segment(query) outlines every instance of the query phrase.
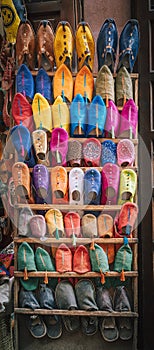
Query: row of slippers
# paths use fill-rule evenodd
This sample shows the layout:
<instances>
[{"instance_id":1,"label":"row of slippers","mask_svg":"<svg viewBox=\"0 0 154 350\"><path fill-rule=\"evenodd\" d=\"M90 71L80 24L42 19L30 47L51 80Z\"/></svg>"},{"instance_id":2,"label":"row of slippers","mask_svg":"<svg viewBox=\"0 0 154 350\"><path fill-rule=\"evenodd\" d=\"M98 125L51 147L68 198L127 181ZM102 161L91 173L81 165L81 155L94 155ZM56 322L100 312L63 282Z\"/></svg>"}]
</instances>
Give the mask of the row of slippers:
<instances>
[{"instance_id":1,"label":"row of slippers","mask_svg":"<svg viewBox=\"0 0 154 350\"><path fill-rule=\"evenodd\" d=\"M81 279L73 286L70 281L63 280L58 283L54 291L51 287L41 283L36 291L28 291L21 288L19 295L20 307L37 310L38 309L45 309L52 310L57 309L68 310L72 309L77 310L84 310L88 311L93 310L97 311L98 310L111 312L115 311L120 312L128 311L129 313L132 309L132 306L130 293L124 285L115 287L113 296L108 289L101 286L97 288L94 283L88 279ZM29 331L34 338L41 338L47 335L51 339L58 339L62 334L62 330L63 323L66 330L70 333L78 331L81 327L83 334L90 336L96 334L99 329L102 336L105 341L112 342L118 339L127 340L133 337L133 325L129 318L125 318L121 317L117 323L114 317L105 317L98 319L97 317L89 316L79 318L79 316L71 317L73 316L61 316L52 314L44 316L38 315L29 316L29 321L27 325Z\"/></svg>"},{"instance_id":2,"label":"row of slippers","mask_svg":"<svg viewBox=\"0 0 154 350\"><path fill-rule=\"evenodd\" d=\"M42 239L49 236L54 237L81 238L79 237L90 238L110 238L114 237L117 238L130 237L134 236L134 231L136 227L137 222L136 221L138 212L138 208L137 204L129 202L125 202L122 206L119 212L115 215L114 219L109 213L101 213L97 216L92 213L87 213L82 215L75 211L71 210L64 214L58 209L50 209L45 212L44 215L40 214L37 214L28 207L23 208L20 210L18 222L18 232L19 236L26 237L34 237Z\"/></svg>"},{"instance_id":3,"label":"row of slippers","mask_svg":"<svg viewBox=\"0 0 154 350\"><path fill-rule=\"evenodd\" d=\"M129 139L122 139L115 143L112 139L101 142L96 138L90 137L82 142L78 140L69 140L69 136L66 130L62 128L56 128L52 131L50 140L45 130L41 129L34 130L30 135L29 129L20 124L10 129L10 136L3 150L2 158L5 160L8 171L10 171L9 166L9 158L10 160L10 168L13 163L12 159L25 162L30 167L34 167L37 163L46 165L47 166L54 166L58 165L63 166L93 166L97 167L102 165L103 166L107 163L117 164L120 166L128 166L132 167L135 163L135 147L133 141Z\"/></svg>"},{"instance_id":4,"label":"row of slippers","mask_svg":"<svg viewBox=\"0 0 154 350\"><path fill-rule=\"evenodd\" d=\"M58 23L55 34L50 21L46 20L40 21L36 34L29 20L25 20L20 22L17 32L16 43L16 60L18 65L21 65L25 60L30 69L34 69L36 62L36 55L37 59L38 68L43 67L47 70L53 70L55 65L58 68L61 64L66 63L69 69L72 70L72 63L74 52L74 47L76 48L77 58L77 67L79 71L85 63L92 72L94 66L95 44L94 36L88 23L83 21L78 24L76 29L75 38L70 23L66 21L62 21ZM97 47L98 69L104 64L108 65L112 72L114 71L118 44L118 33L115 21L109 18L104 21L97 38ZM125 25L120 35L119 42L119 63L117 69L124 65L126 66L129 72L132 72L138 54L139 44L139 28L138 21L134 19L130 19Z\"/></svg>"},{"instance_id":5,"label":"row of slippers","mask_svg":"<svg viewBox=\"0 0 154 350\"><path fill-rule=\"evenodd\" d=\"M134 202L137 188L137 175L134 169L129 168L125 168L121 170L117 164L107 163L103 166L101 172L94 167L89 169L84 172L81 168L75 167L71 169L68 176L66 168L61 166L56 166L52 168L50 173L44 164L36 164L33 168L31 174L27 166L24 162L16 162L12 168L12 175L11 180L14 184L15 191L15 196L20 203L25 203L25 200L28 200L34 196L34 202L38 204L45 203L61 204L96 205L102 204L103 205L114 205L118 204L121 205L127 201Z\"/></svg>"}]
</instances>

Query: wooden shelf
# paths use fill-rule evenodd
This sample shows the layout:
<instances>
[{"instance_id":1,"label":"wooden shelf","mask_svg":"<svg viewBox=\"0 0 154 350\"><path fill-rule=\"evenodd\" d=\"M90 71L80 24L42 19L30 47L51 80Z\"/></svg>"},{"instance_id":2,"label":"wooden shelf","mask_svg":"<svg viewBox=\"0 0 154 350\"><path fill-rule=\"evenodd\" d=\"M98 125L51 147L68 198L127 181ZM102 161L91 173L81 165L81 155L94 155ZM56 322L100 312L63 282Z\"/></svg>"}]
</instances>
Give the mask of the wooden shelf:
<instances>
[{"instance_id":1,"label":"wooden shelf","mask_svg":"<svg viewBox=\"0 0 154 350\"><path fill-rule=\"evenodd\" d=\"M64 278L94 278L99 277L102 275L98 272L89 272L82 274L81 274L74 272L70 272L60 273L57 271L51 272L47 271L47 275L48 277L57 278L55 277ZM32 277L37 277L44 278L44 276L46 273L46 271L37 271L33 272L29 272L27 273L29 278ZM120 278L120 273L114 271L110 271L105 274L105 277L109 277L111 278L116 277ZM125 276L128 277L138 277L138 272L136 271L125 271ZM24 272L18 271L14 271L14 276L19 278L24 277Z\"/></svg>"},{"instance_id":2,"label":"wooden shelf","mask_svg":"<svg viewBox=\"0 0 154 350\"><path fill-rule=\"evenodd\" d=\"M18 244L19 244L26 241L27 242L33 244L49 244L54 245L52 244L58 245L62 243L68 244L72 244L72 238L65 238L67 237L57 239L55 238L44 237L41 239L36 238L32 237L14 237L14 242ZM101 243L109 244L113 243L118 244L123 244L123 238L93 238L95 239L87 238L77 238L76 240L76 244L78 245L82 244L84 245L89 244L93 241L98 244ZM136 238L128 238L129 245L130 244L136 244L138 243L138 239Z\"/></svg>"},{"instance_id":3,"label":"wooden shelf","mask_svg":"<svg viewBox=\"0 0 154 350\"><path fill-rule=\"evenodd\" d=\"M61 211L77 210L90 211L118 211L121 209L121 205L72 205L68 203L66 204L32 204L26 203L28 204L23 203L19 203L14 205L14 208L19 209L21 209L27 207L31 208L33 210L45 210L54 209L58 209Z\"/></svg>"},{"instance_id":4,"label":"wooden shelf","mask_svg":"<svg viewBox=\"0 0 154 350\"><path fill-rule=\"evenodd\" d=\"M138 313L130 311L131 312L109 312L98 310L99 311L94 311L76 310L64 310L56 309L52 310L42 309L32 310L24 308L14 308L14 312L17 314L37 315L50 315L54 314L66 316L97 316L112 317L110 316L119 317L138 317Z\"/></svg>"}]
</instances>

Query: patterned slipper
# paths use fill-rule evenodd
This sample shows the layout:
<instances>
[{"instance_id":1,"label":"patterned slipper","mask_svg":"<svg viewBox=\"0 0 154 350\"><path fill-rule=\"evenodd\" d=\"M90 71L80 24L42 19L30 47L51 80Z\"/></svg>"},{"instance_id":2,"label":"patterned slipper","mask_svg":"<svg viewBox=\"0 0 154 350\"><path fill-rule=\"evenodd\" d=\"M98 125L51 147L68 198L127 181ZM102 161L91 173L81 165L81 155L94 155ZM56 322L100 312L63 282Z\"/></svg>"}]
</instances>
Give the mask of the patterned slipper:
<instances>
[{"instance_id":1,"label":"patterned slipper","mask_svg":"<svg viewBox=\"0 0 154 350\"><path fill-rule=\"evenodd\" d=\"M106 204L113 205L117 204L118 194L119 189L120 171L120 167L115 164L110 163L106 163L103 167L102 172L102 187L101 204L105 205Z\"/></svg>"},{"instance_id":2,"label":"patterned slipper","mask_svg":"<svg viewBox=\"0 0 154 350\"><path fill-rule=\"evenodd\" d=\"M78 71L85 65L87 65L92 72L93 68L94 62L95 46L95 43L93 35L90 27L88 23L86 22L80 22L77 27L76 32L75 38L76 42L76 46L78 65Z\"/></svg>"},{"instance_id":3,"label":"patterned slipper","mask_svg":"<svg viewBox=\"0 0 154 350\"><path fill-rule=\"evenodd\" d=\"M74 167L81 166L82 166L82 144L80 142L76 140L73 140L68 142L68 147L67 160L68 166Z\"/></svg>"},{"instance_id":4,"label":"patterned slipper","mask_svg":"<svg viewBox=\"0 0 154 350\"><path fill-rule=\"evenodd\" d=\"M133 204L136 192L137 186L137 176L136 172L132 169L122 169L120 176L119 194L118 203L119 204L121 205L128 201L132 202Z\"/></svg>"},{"instance_id":5,"label":"patterned slipper","mask_svg":"<svg viewBox=\"0 0 154 350\"><path fill-rule=\"evenodd\" d=\"M102 149L101 162L103 167L106 163L111 163L115 164L117 161L117 147L116 143L112 142L114 141L108 140L106 140L102 142Z\"/></svg>"},{"instance_id":6,"label":"patterned slipper","mask_svg":"<svg viewBox=\"0 0 154 350\"><path fill-rule=\"evenodd\" d=\"M74 40L73 33L72 29L70 25L67 21L62 21L58 23L55 34L54 45L54 54L55 56L56 66L58 69L60 65L64 63L71 71L72 69L72 64L74 45Z\"/></svg>"},{"instance_id":7,"label":"patterned slipper","mask_svg":"<svg viewBox=\"0 0 154 350\"><path fill-rule=\"evenodd\" d=\"M85 141L84 142L82 147L83 153L83 158L85 165L86 166L95 167L99 167L100 163L101 151L101 144L99 140L94 138L90 138Z\"/></svg>"},{"instance_id":8,"label":"patterned slipper","mask_svg":"<svg viewBox=\"0 0 154 350\"><path fill-rule=\"evenodd\" d=\"M128 166L133 166L135 159L135 149L134 145L132 141L128 139L123 139L118 142L117 149L117 161L118 165L123 167Z\"/></svg>"}]
</instances>

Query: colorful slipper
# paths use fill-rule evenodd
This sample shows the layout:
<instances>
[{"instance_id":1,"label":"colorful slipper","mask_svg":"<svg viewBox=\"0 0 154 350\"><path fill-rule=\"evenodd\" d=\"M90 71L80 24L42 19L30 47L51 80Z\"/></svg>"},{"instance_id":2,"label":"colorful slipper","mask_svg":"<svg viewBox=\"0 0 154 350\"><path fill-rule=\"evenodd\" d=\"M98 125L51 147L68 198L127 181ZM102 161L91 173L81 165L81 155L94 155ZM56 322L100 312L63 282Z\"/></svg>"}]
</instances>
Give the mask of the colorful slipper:
<instances>
[{"instance_id":1,"label":"colorful slipper","mask_svg":"<svg viewBox=\"0 0 154 350\"><path fill-rule=\"evenodd\" d=\"M90 27L88 23L86 22L80 22L77 26L75 38L76 42L77 59L78 63L78 71L86 64L91 71L93 70L94 61L95 47L95 43L93 35Z\"/></svg>"},{"instance_id":2,"label":"colorful slipper","mask_svg":"<svg viewBox=\"0 0 154 350\"><path fill-rule=\"evenodd\" d=\"M12 104L12 115L16 125L19 125L20 123L27 128L31 132L33 132L35 127L33 117L33 113L31 105L28 101L26 97L21 93L16 93L14 96Z\"/></svg>"},{"instance_id":3,"label":"colorful slipper","mask_svg":"<svg viewBox=\"0 0 154 350\"><path fill-rule=\"evenodd\" d=\"M66 168L65 168L61 166L56 166L51 169L50 179L51 179L52 198L52 203L57 204L66 204L68 201L68 180Z\"/></svg>"},{"instance_id":4,"label":"colorful slipper","mask_svg":"<svg viewBox=\"0 0 154 350\"><path fill-rule=\"evenodd\" d=\"M56 66L58 69L60 65L64 63L70 70L71 72L72 68L72 64L74 45L74 40L73 33L72 29L70 25L67 21L62 21L58 23L55 34L54 43L54 51Z\"/></svg>"},{"instance_id":5,"label":"colorful slipper","mask_svg":"<svg viewBox=\"0 0 154 350\"><path fill-rule=\"evenodd\" d=\"M134 198L136 193L137 185L137 176L136 172L132 169L122 169L120 176L119 193L118 204L122 205L123 204L128 201L133 202L134 202Z\"/></svg>"},{"instance_id":6,"label":"colorful slipper","mask_svg":"<svg viewBox=\"0 0 154 350\"><path fill-rule=\"evenodd\" d=\"M116 221L117 221L115 235L115 237L122 237L126 236L129 237L131 236L133 231L135 228L136 221L138 213L138 208L137 204L129 202L127 202L122 205L122 206Z\"/></svg>"},{"instance_id":7,"label":"colorful slipper","mask_svg":"<svg viewBox=\"0 0 154 350\"><path fill-rule=\"evenodd\" d=\"M85 166L95 167L99 167L100 163L101 153L101 144L99 140L95 138L89 138L83 142L82 148L83 154L83 161L84 159Z\"/></svg>"},{"instance_id":8,"label":"colorful slipper","mask_svg":"<svg viewBox=\"0 0 154 350\"><path fill-rule=\"evenodd\" d=\"M124 106L127 100L132 99L133 99L133 89L132 80L130 74L125 67L121 67L117 74L116 79L116 105L119 106Z\"/></svg>"},{"instance_id":9,"label":"colorful slipper","mask_svg":"<svg viewBox=\"0 0 154 350\"><path fill-rule=\"evenodd\" d=\"M108 107L106 109L106 115L105 132L105 137L108 138L117 138L119 134L120 118L120 114L117 107L113 101L111 100L109 100L108 103Z\"/></svg>"},{"instance_id":10,"label":"colorful slipper","mask_svg":"<svg viewBox=\"0 0 154 350\"><path fill-rule=\"evenodd\" d=\"M65 235L64 232L63 216L60 210L56 209L50 209L46 212L45 217L45 219L47 224L48 232L50 236L54 237L54 236L58 239L60 238L58 237L63 237Z\"/></svg>"},{"instance_id":11,"label":"colorful slipper","mask_svg":"<svg viewBox=\"0 0 154 350\"><path fill-rule=\"evenodd\" d=\"M96 79L95 85L96 91L96 95L100 95L105 101L106 103L106 107L108 107L108 101L111 100L114 102L115 100L114 85L114 81L113 76L108 66L104 65L103 65L98 72Z\"/></svg>"},{"instance_id":12,"label":"colorful slipper","mask_svg":"<svg viewBox=\"0 0 154 350\"><path fill-rule=\"evenodd\" d=\"M102 173L102 187L101 204L105 205L106 204L111 205L109 204L113 205L117 204L118 195L119 187L120 173L120 169L118 165L111 163L107 163L103 166Z\"/></svg>"},{"instance_id":13,"label":"colorful slipper","mask_svg":"<svg viewBox=\"0 0 154 350\"><path fill-rule=\"evenodd\" d=\"M69 203L72 204L76 204L83 205L83 200L84 194L83 196L84 186L84 182L83 184L84 178L84 173L82 169L78 168L72 168L69 173Z\"/></svg>"},{"instance_id":14,"label":"colorful slipper","mask_svg":"<svg viewBox=\"0 0 154 350\"><path fill-rule=\"evenodd\" d=\"M106 19L101 28L98 35L97 40L97 52L98 68L98 72L103 65L107 65L110 69L113 74L114 70L116 58L116 54L118 41L118 34L116 25L115 21L111 18L107 18L109 19Z\"/></svg>"},{"instance_id":15,"label":"colorful slipper","mask_svg":"<svg viewBox=\"0 0 154 350\"><path fill-rule=\"evenodd\" d=\"M68 166L74 167L81 166L82 166L82 145L79 141L75 140L71 140L73 141L69 141L68 144L67 160Z\"/></svg>"},{"instance_id":16,"label":"colorful slipper","mask_svg":"<svg viewBox=\"0 0 154 350\"><path fill-rule=\"evenodd\" d=\"M56 267L56 271L60 272L58 273L71 272L72 270L72 253L70 249L66 244L63 243L59 245L56 251L55 259Z\"/></svg>"},{"instance_id":17,"label":"colorful slipper","mask_svg":"<svg viewBox=\"0 0 154 350\"><path fill-rule=\"evenodd\" d=\"M21 197L30 198L30 179L30 175L28 167L25 163L21 162L17 162L13 165L12 170L12 175L15 187L15 192L18 197L18 195Z\"/></svg>"},{"instance_id":18,"label":"colorful slipper","mask_svg":"<svg viewBox=\"0 0 154 350\"><path fill-rule=\"evenodd\" d=\"M18 159L19 162L23 162L27 164L29 168L30 167L34 167L35 163L32 146L31 137L29 130L24 126L21 124L14 126L10 131L10 135L11 141L16 151L17 151Z\"/></svg>"},{"instance_id":19,"label":"colorful slipper","mask_svg":"<svg viewBox=\"0 0 154 350\"><path fill-rule=\"evenodd\" d=\"M49 162L47 154L47 149L48 145L47 140L47 135L46 131L45 131L41 129L38 129L32 132L32 139L33 145L35 152L36 157L37 159L37 163L47 165L45 166L49 165Z\"/></svg>"},{"instance_id":20,"label":"colorful slipper","mask_svg":"<svg viewBox=\"0 0 154 350\"><path fill-rule=\"evenodd\" d=\"M120 124L118 136L121 137L127 138L127 137L131 139L131 138L135 138L136 136L138 121L138 110L136 105L133 99L129 99L124 105L120 116Z\"/></svg>"},{"instance_id":21,"label":"colorful slipper","mask_svg":"<svg viewBox=\"0 0 154 350\"><path fill-rule=\"evenodd\" d=\"M18 222L18 235L21 236L26 236L26 237L30 236L30 225L29 227L30 220L33 216L34 215L32 211L29 207L25 207L20 210Z\"/></svg>"},{"instance_id":22,"label":"colorful slipper","mask_svg":"<svg viewBox=\"0 0 154 350\"><path fill-rule=\"evenodd\" d=\"M89 253L87 247L83 245L79 245L76 249L73 258L73 271L80 274L86 273L91 271L91 267Z\"/></svg>"},{"instance_id":23,"label":"colorful slipper","mask_svg":"<svg viewBox=\"0 0 154 350\"><path fill-rule=\"evenodd\" d=\"M71 102L73 97L73 79L72 74L67 66L63 63L62 63L56 71L54 76L53 83L53 91L54 99L55 99L59 96L61 96L64 102Z\"/></svg>"},{"instance_id":24,"label":"colorful slipper","mask_svg":"<svg viewBox=\"0 0 154 350\"><path fill-rule=\"evenodd\" d=\"M27 20L23 20L25 21L21 21L18 28L16 40L16 61L19 68L21 65L22 64L26 64L27 66L30 70L34 70L35 66L35 33L31 23Z\"/></svg>"},{"instance_id":25,"label":"colorful slipper","mask_svg":"<svg viewBox=\"0 0 154 350\"><path fill-rule=\"evenodd\" d=\"M101 176L100 172L96 169L92 169L87 170L84 175L84 204L88 204L90 205L94 204L96 205L100 204L101 192Z\"/></svg>"},{"instance_id":26,"label":"colorful slipper","mask_svg":"<svg viewBox=\"0 0 154 350\"><path fill-rule=\"evenodd\" d=\"M79 93L73 98L73 99L70 105L70 133L71 137L84 137L86 136L87 120L87 109L85 101L83 96Z\"/></svg>"},{"instance_id":27,"label":"colorful slipper","mask_svg":"<svg viewBox=\"0 0 154 350\"><path fill-rule=\"evenodd\" d=\"M88 238L92 238L97 237L97 219L95 215L90 213L86 214L85 213L82 217L81 224L82 229L82 233L83 237Z\"/></svg>"},{"instance_id":28,"label":"colorful slipper","mask_svg":"<svg viewBox=\"0 0 154 350\"><path fill-rule=\"evenodd\" d=\"M103 137L104 133L106 118L106 107L102 97L101 96L97 94L92 100L88 109L87 128L86 136L92 137Z\"/></svg>"},{"instance_id":29,"label":"colorful slipper","mask_svg":"<svg viewBox=\"0 0 154 350\"><path fill-rule=\"evenodd\" d=\"M32 104L33 116L35 124L35 128L37 129L42 128L50 132L51 132L52 128L52 120L51 109L49 103L45 97L39 93L35 93Z\"/></svg>"},{"instance_id":30,"label":"colorful slipper","mask_svg":"<svg viewBox=\"0 0 154 350\"><path fill-rule=\"evenodd\" d=\"M29 221L29 224L31 232L31 236L34 237L39 238L43 238L46 234L46 224L45 219L43 215L36 214L32 216Z\"/></svg>"},{"instance_id":31,"label":"colorful slipper","mask_svg":"<svg viewBox=\"0 0 154 350\"><path fill-rule=\"evenodd\" d=\"M58 95L51 107L52 113L53 128L61 128L65 129L68 134L70 134L70 115L69 108L66 102L64 102L62 97Z\"/></svg>"},{"instance_id":32,"label":"colorful slipper","mask_svg":"<svg viewBox=\"0 0 154 350\"><path fill-rule=\"evenodd\" d=\"M64 223L66 235L66 237L81 237L80 222L80 215L76 212L71 211L66 214L65 213L64 219Z\"/></svg>"},{"instance_id":33,"label":"colorful slipper","mask_svg":"<svg viewBox=\"0 0 154 350\"><path fill-rule=\"evenodd\" d=\"M54 128L51 134L51 138L49 146L51 153L51 165L54 166L60 165L62 166L66 166L67 162L66 159L68 148L68 134L66 130L62 128L60 128L56 127L58 128Z\"/></svg>"},{"instance_id":34,"label":"colorful slipper","mask_svg":"<svg viewBox=\"0 0 154 350\"><path fill-rule=\"evenodd\" d=\"M81 94L84 98L85 102L88 103L92 101L94 88L94 79L92 74L90 70L87 66L84 65L78 72L75 79L74 88L74 98L77 94Z\"/></svg>"},{"instance_id":35,"label":"colorful slipper","mask_svg":"<svg viewBox=\"0 0 154 350\"><path fill-rule=\"evenodd\" d=\"M32 173L32 177L33 189L36 195L41 198L46 198L49 192L49 173L48 169L45 165L41 164L36 164L33 169Z\"/></svg>"},{"instance_id":36,"label":"colorful slipper","mask_svg":"<svg viewBox=\"0 0 154 350\"><path fill-rule=\"evenodd\" d=\"M101 237L109 237L107 238L113 237L113 219L111 215L107 214L105 214L101 213L101 215L100 213L97 219L98 231L98 236Z\"/></svg>"},{"instance_id":37,"label":"colorful slipper","mask_svg":"<svg viewBox=\"0 0 154 350\"><path fill-rule=\"evenodd\" d=\"M30 99L30 103L33 99L34 95L34 80L31 72L28 67L24 64L22 64L18 69L16 77L16 92L18 92L22 94L29 99Z\"/></svg>"},{"instance_id":38,"label":"colorful slipper","mask_svg":"<svg viewBox=\"0 0 154 350\"><path fill-rule=\"evenodd\" d=\"M118 165L123 167L128 166L133 166L135 159L135 149L134 145L132 141L128 139L123 139L118 142L117 149L117 163Z\"/></svg>"},{"instance_id":39,"label":"colorful slipper","mask_svg":"<svg viewBox=\"0 0 154 350\"><path fill-rule=\"evenodd\" d=\"M117 147L116 143L110 140L106 140L102 142L102 146L101 161L103 167L106 163L111 163L116 164L117 160Z\"/></svg>"},{"instance_id":40,"label":"colorful slipper","mask_svg":"<svg viewBox=\"0 0 154 350\"><path fill-rule=\"evenodd\" d=\"M39 93L45 97L48 101L50 104L53 100L52 91L52 81L48 74L47 73L43 68L40 68L37 75L36 74L35 85L35 92L38 93Z\"/></svg>"},{"instance_id":41,"label":"colorful slipper","mask_svg":"<svg viewBox=\"0 0 154 350\"><path fill-rule=\"evenodd\" d=\"M38 26L36 36L36 47L37 53L38 69L42 68L41 67L45 69L46 71L53 70L54 64L54 55L53 48L54 38L54 34L52 26L49 20L41 20Z\"/></svg>"}]
</instances>

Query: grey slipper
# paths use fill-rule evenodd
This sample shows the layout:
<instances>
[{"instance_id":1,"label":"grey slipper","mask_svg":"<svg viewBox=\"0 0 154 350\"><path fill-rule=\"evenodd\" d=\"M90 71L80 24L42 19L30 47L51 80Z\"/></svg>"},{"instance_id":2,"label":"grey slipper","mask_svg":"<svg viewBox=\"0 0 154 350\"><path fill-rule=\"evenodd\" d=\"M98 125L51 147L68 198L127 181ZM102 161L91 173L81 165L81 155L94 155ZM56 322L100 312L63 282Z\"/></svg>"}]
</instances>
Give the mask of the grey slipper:
<instances>
[{"instance_id":1,"label":"grey slipper","mask_svg":"<svg viewBox=\"0 0 154 350\"><path fill-rule=\"evenodd\" d=\"M93 316L82 316L81 319L81 326L82 332L86 335L91 336L95 334L98 330L98 318L95 316L91 317Z\"/></svg>"},{"instance_id":2,"label":"grey slipper","mask_svg":"<svg viewBox=\"0 0 154 350\"><path fill-rule=\"evenodd\" d=\"M28 328L33 337L37 338L41 338L45 336L47 331L46 326L41 316L37 315L32 315L29 317Z\"/></svg>"},{"instance_id":3,"label":"grey slipper","mask_svg":"<svg viewBox=\"0 0 154 350\"><path fill-rule=\"evenodd\" d=\"M44 315L44 319L47 329L47 333L48 337L52 339L56 339L60 337L62 334L62 325L60 317L57 315L46 315L45 317Z\"/></svg>"},{"instance_id":4,"label":"grey slipper","mask_svg":"<svg viewBox=\"0 0 154 350\"><path fill-rule=\"evenodd\" d=\"M118 329L116 325L115 318L113 317L104 317L104 318L100 320L99 326L101 334L105 341L112 342L118 339L119 335Z\"/></svg>"},{"instance_id":5,"label":"grey slipper","mask_svg":"<svg viewBox=\"0 0 154 350\"><path fill-rule=\"evenodd\" d=\"M133 332L132 321L131 319L127 317L128 318L124 317L120 317L122 318L118 318L117 322L119 331L119 335L120 339L124 340L128 340L132 338Z\"/></svg>"}]
</instances>

